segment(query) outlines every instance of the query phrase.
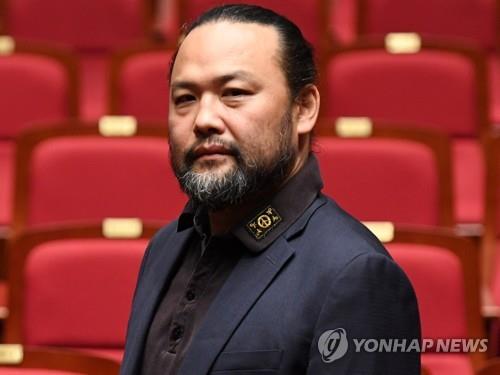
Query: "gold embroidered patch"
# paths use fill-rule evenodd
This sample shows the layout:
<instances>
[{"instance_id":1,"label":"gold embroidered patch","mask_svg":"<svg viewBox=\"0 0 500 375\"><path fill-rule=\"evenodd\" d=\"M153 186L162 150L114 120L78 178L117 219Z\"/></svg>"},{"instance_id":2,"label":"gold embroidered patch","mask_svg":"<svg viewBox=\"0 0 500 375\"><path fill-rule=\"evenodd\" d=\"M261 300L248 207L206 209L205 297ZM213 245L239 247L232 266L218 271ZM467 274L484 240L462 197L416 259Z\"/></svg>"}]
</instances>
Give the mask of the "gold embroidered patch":
<instances>
[{"instance_id":1,"label":"gold embroidered patch","mask_svg":"<svg viewBox=\"0 0 500 375\"><path fill-rule=\"evenodd\" d=\"M263 238L282 221L282 217L280 215L275 209L269 206L262 211L253 219L248 223L246 227L256 240L260 240Z\"/></svg>"}]
</instances>

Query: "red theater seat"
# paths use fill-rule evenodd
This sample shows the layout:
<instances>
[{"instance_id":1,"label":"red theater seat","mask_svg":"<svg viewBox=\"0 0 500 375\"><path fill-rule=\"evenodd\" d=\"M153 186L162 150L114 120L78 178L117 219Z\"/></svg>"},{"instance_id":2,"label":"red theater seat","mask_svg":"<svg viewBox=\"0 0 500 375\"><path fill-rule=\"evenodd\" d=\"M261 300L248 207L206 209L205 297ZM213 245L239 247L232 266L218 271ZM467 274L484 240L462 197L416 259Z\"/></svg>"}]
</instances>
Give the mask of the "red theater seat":
<instances>
[{"instance_id":1,"label":"red theater seat","mask_svg":"<svg viewBox=\"0 0 500 375\"><path fill-rule=\"evenodd\" d=\"M17 165L16 169L17 179L13 230L18 232L26 228L62 225L99 221L106 217L137 217L146 221L165 223L177 217L186 201L172 172L169 163L166 130L160 126L138 126L135 133L130 136L103 136L96 126L79 124L79 129L72 129L62 125L55 128L28 133L18 139ZM119 126L124 124L120 119Z\"/></svg>"},{"instance_id":2,"label":"red theater seat","mask_svg":"<svg viewBox=\"0 0 500 375\"><path fill-rule=\"evenodd\" d=\"M116 115L131 115L145 121L153 121L166 123L168 115L169 99L168 73L173 51L164 46L151 47L146 46L142 48L119 52L114 55L112 65L112 74L110 86L110 108L109 113Z\"/></svg>"},{"instance_id":3,"label":"red theater seat","mask_svg":"<svg viewBox=\"0 0 500 375\"><path fill-rule=\"evenodd\" d=\"M381 221L390 221L400 224L412 224L436 226L452 226L454 222L452 210L452 197L450 181L451 169L448 140L444 136L428 131L380 128L374 125L372 134L367 137L318 137L313 147L319 160L325 186L323 191L334 198L348 211L360 220Z\"/></svg>"},{"instance_id":4,"label":"red theater seat","mask_svg":"<svg viewBox=\"0 0 500 375\"><path fill-rule=\"evenodd\" d=\"M145 227L135 233L114 235L104 226L78 227L59 230L26 232L14 240L9 250L9 277L10 293L9 302L10 312L6 326L6 341L10 343L20 343L31 346L69 348L78 349L90 354L117 360L121 359L125 341L126 328L134 289L141 260L149 238L159 227Z\"/></svg>"},{"instance_id":5,"label":"red theater seat","mask_svg":"<svg viewBox=\"0 0 500 375\"><path fill-rule=\"evenodd\" d=\"M454 168L455 172L453 177L457 220L463 223L478 223L482 221L483 205L481 200L483 185L483 163L479 138L489 127L487 98L484 60L476 53L470 50L453 48L446 48L423 41L422 49L414 53L395 54L387 51L383 44L375 43L365 43L339 50L331 56L328 64L325 91L327 95L324 115L335 118L341 116L366 116L385 122L400 122L415 127L436 129L449 135L453 140Z\"/></svg>"},{"instance_id":6,"label":"red theater seat","mask_svg":"<svg viewBox=\"0 0 500 375\"><path fill-rule=\"evenodd\" d=\"M456 236L451 231L442 229L414 230L395 229L393 239L389 238L385 245L395 260L403 269L409 278L416 292L421 317L422 339L451 339L484 338L480 313L479 286L479 255L472 241ZM473 375L477 369L484 364L485 354L479 351L468 353L445 353L435 350L429 350L422 354L422 364L434 375Z\"/></svg>"},{"instance_id":7,"label":"red theater seat","mask_svg":"<svg viewBox=\"0 0 500 375\"><path fill-rule=\"evenodd\" d=\"M13 187L14 139L22 132L28 129L39 126L38 122L58 121L77 116L77 82L76 63L70 54L53 49L31 46L24 43L20 43L10 38L2 37L3 45L10 45L9 51L1 50L0 65L0 122L0 182L0 226L9 225L11 220L12 191Z\"/></svg>"},{"instance_id":8,"label":"red theater seat","mask_svg":"<svg viewBox=\"0 0 500 375\"><path fill-rule=\"evenodd\" d=\"M358 6L358 30L359 36L376 35L383 35L393 32L416 32L423 35L438 36L448 40L462 41L475 44L485 49L490 49L495 46L496 41L497 9L497 0L431 0L427 1L409 0L403 2L396 0L357 0Z\"/></svg>"},{"instance_id":9,"label":"red theater seat","mask_svg":"<svg viewBox=\"0 0 500 375\"><path fill-rule=\"evenodd\" d=\"M20 363L10 364L0 362L0 375L69 375L73 374L112 375L118 375L120 366L117 362L72 351L29 347L22 347L22 359ZM12 351L17 349L6 349L0 346L0 350L5 351L7 350Z\"/></svg>"},{"instance_id":10,"label":"red theater seat","mask_svg":"<svg viewBox=\"0 0 500 375\"><path fill-rule=\"evenodd\" d=\"M26 39L64 44L79 50L107 50L121 44L143 38L147 29L151 15L148 1L138 0L103 0L99 1L77 0L68 1L64 0L46 0L42 2L31 0L7 0L5 5L6 23L6 28L10 35Z\"/></svg>"},{"instance_id":11,"label":"red theater seat","mask_svg":"<svg viewBox=\"0 0 500 375\"><path fill-rule=\"evenodd\" d=\"M489 64L489 79L491 91L490 100L490 120L500 124L500 57L498 47L498 24L500 24L500 6L498 0L432 0L428 1L412 0L403 2L396 0L341 0L330 2L331 6L329 29L335 41L345 44L352 43L357 40L383 36L389 33L400 32L414 32L444 41L475 46L486 53Z\"/></svg>"},{"instance_id":12,"label":"red theater seat","mask_svg":"<svg viewBox=\"0 0 500 375\"><path fill-rule=\"evenodd\" d=\"M30 0L5 0L5 26L2 31L19 38L27 40L66 46L75 50L81 58L82 95L81 100L81 114L85 119L94 120L103 115L106 108L104 100L106 96L107 68L107 54L113 49L136 41L145 39L152 23L152 1L146 0L101 0L97 1L79 0L46 0L42 1Z\"/></svg>"}]
</instances>

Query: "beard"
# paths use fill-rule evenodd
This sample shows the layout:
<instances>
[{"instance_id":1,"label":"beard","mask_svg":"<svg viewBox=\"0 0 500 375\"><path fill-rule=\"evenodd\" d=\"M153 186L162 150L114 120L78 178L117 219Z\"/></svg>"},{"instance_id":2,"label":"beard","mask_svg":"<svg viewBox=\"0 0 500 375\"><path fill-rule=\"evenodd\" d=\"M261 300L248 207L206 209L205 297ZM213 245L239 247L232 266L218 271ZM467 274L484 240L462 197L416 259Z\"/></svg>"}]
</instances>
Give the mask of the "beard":
<instances>
[{"instance_id":1,"label":"beard","mask_svg":"<svg viewBox=\"0 0 500 375\"><path fill-rule=\"evenodd\" d=\"M242 151L236 143L224 141L215 135L210 135L197 141L185 154L181 160L174 158L178 153L173 142L169 139L171 152L170 162L182 189L196 205L204 206L211 211L215 211L244 203L249 197L261 191L276 189L288 176L296 159L296 151L292 144L292 127L290 110L286 112L281 121L278 144L269 147L276 147L275 153L270 157L264 158L260 152L256 151L252 154ZM201 144L223 146L235 161L233 167L224 173L209 170L217 165L217 161L204 161L209 171L197 172L192 169L196 160L195 149Z\"/></svg>"}]
</instances>

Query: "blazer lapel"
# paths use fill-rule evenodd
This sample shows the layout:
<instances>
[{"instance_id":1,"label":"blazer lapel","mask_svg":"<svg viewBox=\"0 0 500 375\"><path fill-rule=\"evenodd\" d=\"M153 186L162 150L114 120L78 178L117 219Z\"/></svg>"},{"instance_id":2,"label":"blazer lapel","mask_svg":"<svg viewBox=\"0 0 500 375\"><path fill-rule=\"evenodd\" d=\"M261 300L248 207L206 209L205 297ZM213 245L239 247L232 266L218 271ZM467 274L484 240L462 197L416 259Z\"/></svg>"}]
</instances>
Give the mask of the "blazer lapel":
<instances>
[{"instance_id":1,"label":"blazer lapel","mask_svg":"<svg viewBox=\"0 0 500 375\"><path fill-rule=\"evenodd\" d=\"M131 314L131 321L128 334L125 362L123 363L121 374L135 374L140 373L140 369L137 368L144 348L148 330L152 320L158 303L162 295L164 288L170 281L173 276L173 269L193 230L192 228L181 232L176 232L164 243L160 249L151 249L151 253L148 260L147 268L135 294L134 309Z\"/></svg>"},{"instance_id":2,"label":"blazer lapel","mask_svg":"<svg viewBox=\"0 0 500 375\"><path fill-rule=\"evenodd\" d=\"M294 252L283 237L279 237L268 249L258 255L252 256L244 256L237 264L235 268L212 303L199 330L195 336L188 350L178 373L180 375L194 375L207 374L217 356L231 336L237 326ZM227 309L230 303L231 308Z\"/></svg>"}]
</instances>

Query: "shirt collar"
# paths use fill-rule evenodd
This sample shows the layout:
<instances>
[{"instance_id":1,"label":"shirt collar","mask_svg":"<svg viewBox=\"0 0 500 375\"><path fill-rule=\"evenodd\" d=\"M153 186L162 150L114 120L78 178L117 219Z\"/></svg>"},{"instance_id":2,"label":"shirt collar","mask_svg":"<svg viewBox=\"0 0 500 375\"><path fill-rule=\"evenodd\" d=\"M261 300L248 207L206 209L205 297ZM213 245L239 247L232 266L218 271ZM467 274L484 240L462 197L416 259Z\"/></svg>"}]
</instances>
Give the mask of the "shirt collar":
<instances>
[{"instance_id":1,"label":"shirt collar","mask_svg":"<svg viewBox=\"0 0 500 375\"><path fill-rule=\"evenodd\" d=\"M232 235L241 241L248 250L257 253L263 251L292 225L315 199L323 186L318 163L316 157L311 154L305 164L280 190L267 200L249 216L230 231ZM177 230L181 231L194 225L195 216L206 214L190 200L179 217Z\"/></svg>"}]
</instances>

